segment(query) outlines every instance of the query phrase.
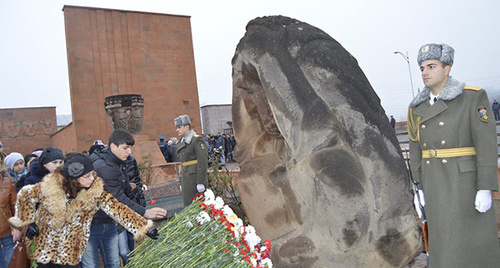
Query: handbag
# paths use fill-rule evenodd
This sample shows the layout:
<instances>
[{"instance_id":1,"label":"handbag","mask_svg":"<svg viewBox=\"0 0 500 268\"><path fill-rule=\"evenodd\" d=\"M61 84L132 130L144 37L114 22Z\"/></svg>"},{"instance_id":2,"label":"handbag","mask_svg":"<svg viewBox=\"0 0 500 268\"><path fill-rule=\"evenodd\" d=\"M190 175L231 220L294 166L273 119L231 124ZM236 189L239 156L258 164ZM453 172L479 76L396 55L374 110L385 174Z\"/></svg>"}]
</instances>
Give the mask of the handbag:
<instances>
[{"instance_id":1,"label":"handbag","mask_svg":"<svg viewBox=\"0 0 500 268\"><path fill-rule=\"evenodd\" d=\"M28 225L21 230L21 235L14 248L14 250L11 258L9 264L8 268L29 268L30 266L30 260L28 259L27 250L28 250L24 241L26 236L27 229Z\"/></svg>"}]
</instances>

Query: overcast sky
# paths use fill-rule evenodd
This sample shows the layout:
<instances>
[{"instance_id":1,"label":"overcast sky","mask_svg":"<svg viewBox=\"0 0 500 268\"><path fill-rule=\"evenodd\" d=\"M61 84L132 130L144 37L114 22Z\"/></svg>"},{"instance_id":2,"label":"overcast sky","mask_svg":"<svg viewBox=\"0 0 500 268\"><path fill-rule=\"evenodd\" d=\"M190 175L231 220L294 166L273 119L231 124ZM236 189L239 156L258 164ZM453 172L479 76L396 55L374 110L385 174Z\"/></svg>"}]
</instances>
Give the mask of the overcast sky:
<instances>
[{"instance_id":1,"label":"overcast sky","mask_svg":"<svg viewBox=\"0 0 500 268\"><path fill-rule=\"evenodd\" d=\"M48 1L32 0L0 0L0 72L1 108L44 106L57 106L57 114L71 114L63 12L63 5L73 5L185 15L191 16L193 41L200 105L232 103L231 61L237 44L244 34L246 23L257 17L272 15L283 15L303 21L323 30L343 45L357 60L371 84L379 96L388 115L394 114L398 121L405 119L408 104L412 98L408 65L401 55L394 54L394 51L408 52L415 95L423 86L416 61L417 51L421 45L429 42L446 43L455 48L455 63L451 73L454 78L467 84L484 87L490 92L500 91L500 71L498 61L500 57L500 0L467 1L461 0L423 0L419 1L401 0L378 1L374 0L311 0L305 1L283 0L222 1L190 0L175 1L161 0L121 0L117 1L93 0L52 0Z\"/></svg>"}]
</instances>

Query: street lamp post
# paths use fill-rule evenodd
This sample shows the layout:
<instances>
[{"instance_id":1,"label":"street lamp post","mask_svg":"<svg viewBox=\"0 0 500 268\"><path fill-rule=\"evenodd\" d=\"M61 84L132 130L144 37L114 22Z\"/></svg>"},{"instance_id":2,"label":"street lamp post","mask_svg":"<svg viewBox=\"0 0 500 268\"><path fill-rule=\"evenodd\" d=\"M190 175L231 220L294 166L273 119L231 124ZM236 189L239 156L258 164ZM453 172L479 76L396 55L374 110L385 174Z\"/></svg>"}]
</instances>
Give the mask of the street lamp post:
<instances>
[{"instance_id":1,"label":"street lamp post","mask_svg":"<svg viewBox=\"0 0 500 268\"><path fill-rule=\"evenodd\" d=\"M407 63L408 65L410 79L412 94L413 99L414 97L414 91L412 79L410 64L408 53L406 50L406 54L401 53L403 52L395 51L394 54L400 54Z\"/></svg>"}]
</instances>

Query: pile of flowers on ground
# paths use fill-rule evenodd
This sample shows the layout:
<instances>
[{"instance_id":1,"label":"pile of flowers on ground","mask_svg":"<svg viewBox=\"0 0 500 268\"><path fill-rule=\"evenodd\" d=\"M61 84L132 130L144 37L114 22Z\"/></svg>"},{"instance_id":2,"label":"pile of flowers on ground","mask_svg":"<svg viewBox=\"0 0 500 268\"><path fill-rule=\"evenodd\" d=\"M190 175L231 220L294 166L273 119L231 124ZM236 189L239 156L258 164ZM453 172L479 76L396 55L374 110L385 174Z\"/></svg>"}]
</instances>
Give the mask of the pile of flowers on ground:
<instances>
[{"instance_id":1,"label":"pile of flowers on ground","mask_svg":"<svg viewBox=\"0 0 500 268\"><path fill-rule=\"evenodd\" d=\"M182 211L178 213L159 230L160 235L158 240L146 239L136 247L126 267L233 267L272 268L272 263L269 257L272 243L268 240L261 241L253 226L244 226L243 222L223 201L220 197L215 198L214 194L210 189L203 193L193 203Z\"/></svg>"}]
</instances>

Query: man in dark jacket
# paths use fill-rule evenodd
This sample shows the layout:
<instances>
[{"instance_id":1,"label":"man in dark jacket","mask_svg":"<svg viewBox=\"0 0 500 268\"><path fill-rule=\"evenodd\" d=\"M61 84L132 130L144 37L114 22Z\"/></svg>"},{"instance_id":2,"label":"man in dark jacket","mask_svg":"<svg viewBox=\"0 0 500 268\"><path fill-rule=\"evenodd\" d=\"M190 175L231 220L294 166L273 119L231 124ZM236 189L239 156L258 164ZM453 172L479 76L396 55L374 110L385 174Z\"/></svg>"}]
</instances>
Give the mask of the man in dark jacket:
<instances>
[{"instance_id":1,"label":"man in dark jacket","mask_svg":"<svg viewBox=\"0 0 500 268\"><path fill-rule=\"evenodd\" d=\"M164 139L166 138L162 135L160 137L159 135L159 140L158 145L164 157L167 161L168 163L167 156L167 144Z\"/></svg>"},{"instance_id":2,"label":"man in dark jacket","mask_svg":"<svg viewBox=\"0 0 500 268\"><path fill-rule=\"evenodd\" d=\"M129 180L124 162L131 154L131 148L135 142L133 137L127 130L117 129L109 137L108 147L100 151L95 151L91 156L95 170L105 183L104 189L112 194L120 202L128 206L139 214L149 219L161 218L166 216L166 210L159 208L146 209L129 198L132 194L132 188ZM102 211L98 211L94 216L91 227L90 236L86 251L84 252L81 265L83 268L90 267L98 267L98 250L100 251L105 266L116 267L120 267L118 247L118 235L116 225L113 220Z\"/></svg>"},{"instance_id":3,"label":"man in dark jacket","mask_svg":"<svg viewBox=\"0 0 500 268\"><path fill-rule=\"evenodd\" d=\"M177 154L182 166L181 183L184 205L185 207L191 204L192 200L197 193L204 192L207 186L207 171L208 161L207 146L202 136L196 134L192 128L191 130L191 121L188 115L182 115L174 119L175 123L176 131L181 138L177 148Z\"/></svg>"}]
</instances>

